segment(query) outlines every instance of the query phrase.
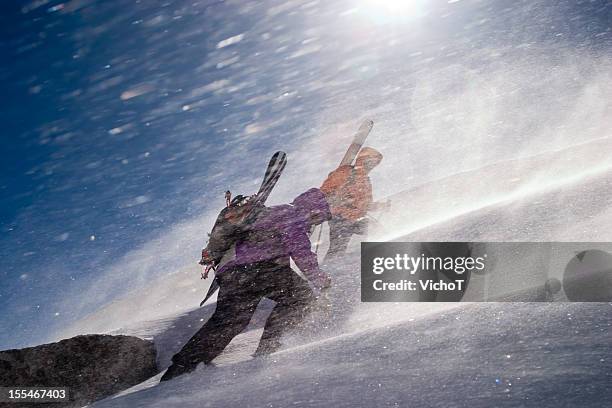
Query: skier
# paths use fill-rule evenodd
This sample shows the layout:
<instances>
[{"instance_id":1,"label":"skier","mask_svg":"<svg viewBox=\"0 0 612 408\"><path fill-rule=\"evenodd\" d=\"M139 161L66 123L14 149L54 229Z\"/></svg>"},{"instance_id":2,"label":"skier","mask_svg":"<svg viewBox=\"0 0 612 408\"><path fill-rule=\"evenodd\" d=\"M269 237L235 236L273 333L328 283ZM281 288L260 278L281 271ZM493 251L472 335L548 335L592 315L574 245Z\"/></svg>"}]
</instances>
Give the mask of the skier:
<instances>
[{"instance_id":1,"label":"skier","mask_svg":"<svg viewBox=\"0 0 612 408\"><path fill-rule=\"evenodd\" d=\"M372 196L372 187L369 174L382 160L382 154L373 148L365 147L358 152L354 165L342 165L332 172L328 176L321 186L321 190L325 195L332 213L332 218L329 223L330 231L330 247L325 257L326 261L344 253L353 234L365 234L367 230L367 222L366 215L368 211L380 209L388 203L374 203Z\"/></svg>"},{"instance_id":2,"label":"skier","mask_svg":"<svg viewBox=\"0 0 612 408\"><path fill-rule=\"evenodd\" d=\"M221 353L231 340L246 328L260 300L265 297L277 302L266 323L256 355L273 352L280 346L280 337L285 330L302 320L319 293L330 286L330 278L319 269L316 255L312 253L308 233L312 227L330 219L331 215L325 196L320 190L313 188L297 197L291 204L263 208L244 235L235 244L236 258L221 267L216 275L219 287L216 310L207 322L172 359L172 364L162 378L162 382L192 370L201 362L208 364ZM313 289L289 267L291 258L312 285Z\"/></svg>"}]
</instances>

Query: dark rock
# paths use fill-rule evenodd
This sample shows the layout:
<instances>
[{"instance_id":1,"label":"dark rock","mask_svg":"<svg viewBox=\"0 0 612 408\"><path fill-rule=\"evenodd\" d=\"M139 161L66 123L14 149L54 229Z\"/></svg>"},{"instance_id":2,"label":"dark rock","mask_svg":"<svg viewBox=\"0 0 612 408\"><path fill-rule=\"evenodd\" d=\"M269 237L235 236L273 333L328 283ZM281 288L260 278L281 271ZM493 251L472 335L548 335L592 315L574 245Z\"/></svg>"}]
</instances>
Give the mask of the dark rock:
<instances>
[{"instance_id":1,"label":"dark rock","mask_svg":"<svg viewBox=\"0 0 612 408\"><path fill-rule=\"evenodd\" d=\"M48 344L28 348L0 351L0 386L7 387L15 386L24 387L40 386L49 387L70 387L72 400L68 403L44 403L45 408L82 406L113 394L137 384L157 374L156 353L153 343L132 336L90 335L83 335ZM18 405L10 403L11 408Z\"/></svg>"}]
</instances>

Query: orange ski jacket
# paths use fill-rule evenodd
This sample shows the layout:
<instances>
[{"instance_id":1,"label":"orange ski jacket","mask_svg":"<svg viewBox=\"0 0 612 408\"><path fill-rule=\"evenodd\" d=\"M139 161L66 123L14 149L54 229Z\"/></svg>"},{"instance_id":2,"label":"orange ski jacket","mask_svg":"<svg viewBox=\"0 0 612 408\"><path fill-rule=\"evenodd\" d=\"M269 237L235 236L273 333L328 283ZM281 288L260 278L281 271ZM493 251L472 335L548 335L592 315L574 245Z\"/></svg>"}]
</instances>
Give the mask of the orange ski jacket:
<instances>
[{"instance_id":1,"label":"orange ski jacket","mask_svg":"<svg viewBox=\"0 0 612 408\"><path fill-rule=\"evenodd\" d=\"M367 173L363 167L357 167L349 165L344 165L331 172L323 183L320 189L325 195L333 217L340 217L347 220L356 221L364 217L373 200L372 195L372 185Z\"/></svg>"}]
</instances>

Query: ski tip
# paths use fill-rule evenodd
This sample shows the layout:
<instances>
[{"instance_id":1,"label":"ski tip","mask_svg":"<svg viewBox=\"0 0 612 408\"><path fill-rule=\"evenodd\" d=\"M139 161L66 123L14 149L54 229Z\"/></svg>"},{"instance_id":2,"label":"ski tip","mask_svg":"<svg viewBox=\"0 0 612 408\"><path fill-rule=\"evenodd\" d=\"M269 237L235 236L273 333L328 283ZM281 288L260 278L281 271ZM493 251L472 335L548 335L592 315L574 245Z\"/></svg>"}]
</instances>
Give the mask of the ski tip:
<instances>
[{"instance_id":1,"label":"ski tip","mask_svg":"<svg viewBox=\"0 0 612 408\"><path fill-rule=\"evenodd\" d=\"M373 120L369 119L367 119L362 122L361 128L367 129L371 129L372 128L374 124Z\"/></svg>"}]
</instances>

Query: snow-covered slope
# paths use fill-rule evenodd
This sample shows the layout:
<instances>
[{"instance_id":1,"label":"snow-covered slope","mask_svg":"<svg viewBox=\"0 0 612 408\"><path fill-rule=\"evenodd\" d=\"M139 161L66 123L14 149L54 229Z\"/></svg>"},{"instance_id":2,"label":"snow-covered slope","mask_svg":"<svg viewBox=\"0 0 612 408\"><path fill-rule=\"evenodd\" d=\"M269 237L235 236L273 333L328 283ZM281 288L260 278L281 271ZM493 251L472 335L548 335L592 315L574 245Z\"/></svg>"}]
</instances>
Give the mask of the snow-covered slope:
<instances>
[{"instance_id":1,"label":"snow-covered slope","mask_svg":"<svg viewBox=\"0 0 612 408\"><path fill-rule=\"evenodd\" d=\"M474 242L517 241L511 252L507 246L502 254L492 245L478 244L479 251L489 254L489 261L498 256L497 268L487 276L473 276L465 300L482 299L482 293L476 292L486 290L491 298L501 297L514 291L543 285L549 277L562 280L565 268L577 251L598 249L610 251L611 247L607 242L612 241L612 171L602 171L570 182L522 196L515 200L504 200L499 203L462 214L450 220L417 230L400 239L406 241L469 241ZM548 241L561 242L579 242L572 245L547 245ZM521 245L520 241L543 242L527 246ZM561 290L556 300L567 300ZM538 273L534 273L534 265L540 265ZM554 255L545 255L554 247Z\"/></svg>"},{"instance_id":2,"label":"snow-covered slope","mask_svg":"<svg viewBox=\"0 0 612 408\"><path fill-rule=\"evenodd\" d=\"M284 407L297 406L320 407L424 406L431 407L493 407L508 406L559 407L601 407L611 398L612 346L609 340L612 323L612 304L560 304L554 303L535 306L531 304L474 304L423 319L351 333L279 352L265 358L241 362L221 367L201 366L193 373L148 389L98 403L95 407L229 407Z\"/></svg>"},{"instance_id":3,"label":"snow-covered slope","mask_svg":"<svg viewBox=\"0 0 612 408\"><path fill-rule=\"evenodd\" d=\"M354 253L343 264L329 265L336 282L330 296L332 308L323 310L300 332L287 336L284 349L266 358L251 358L271 303L264 303L246 331L235 339L215 363L216 367L200 367L193 373L164 384L157 384L159 376L119 395L96 404L101 407L174 406L214 407L235 406L456 406L479 407L502 406L600 406L612 397L609 384L612 379L612 304L596 304L469 304L359 303L358 255ZM565 177L485 206L475 201L473 209L392 238L399 240L497 240L530 241L560 239L581 241L610 239L612 223L612 174L604 165L576 177ZM160 366L167 366L169 359L213 312L214 304L182 314L127 326L122 332L153 338L158 348ZM413 196L423 207L428 197ZM502 166L501 175L510 168Z\"/></svg>"},{"instance_id":4,"label":"snow-covered slope","mask_svg":"<svg viewBox=\"0 0 612 408\"><path fill-rule=\"evenodd\" d=\"M420 236L430 240L445 239L497 241L512 240L517 241L550 240L606 240L612 236L610 230L583 230L577 225L590 218L601 215L603 219L611 220L603 212L609 203L609 187L605 185L590 184L590 180L608 172L612 167L612 135L564 148L518 159L504 161L467 171L458 173L397 193L390 197L392 209L378 220L383 228L377 234L379 239L392 239L421 230ZM456 226L456 218L465 219L468 213L476 214L471 219L480 219L480 225L470 230ZM502 208L503 217L481 219L482 212L496 206ZM544 218L558 224L553 230L550 225L531 225ZM539 197L549 191L556 191L552 196ZM531 219L529 223L524 222L526 210ZM511 231L506 230L509 226L513 226ZM556 209L549 208L552 203Z\"/></svg>"}]
</instances>

